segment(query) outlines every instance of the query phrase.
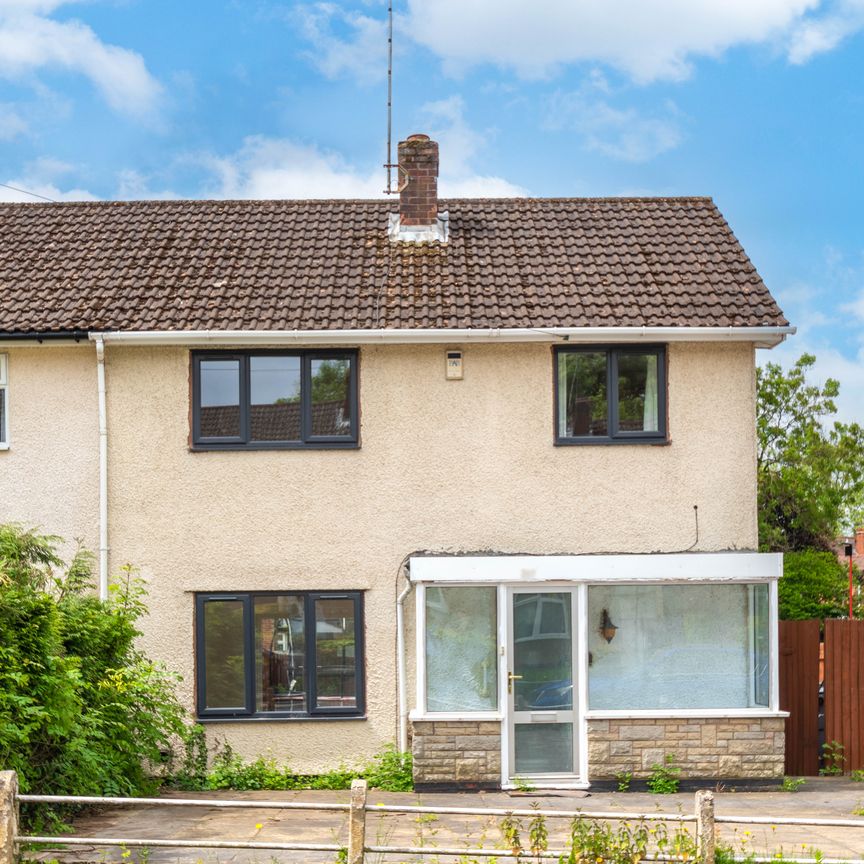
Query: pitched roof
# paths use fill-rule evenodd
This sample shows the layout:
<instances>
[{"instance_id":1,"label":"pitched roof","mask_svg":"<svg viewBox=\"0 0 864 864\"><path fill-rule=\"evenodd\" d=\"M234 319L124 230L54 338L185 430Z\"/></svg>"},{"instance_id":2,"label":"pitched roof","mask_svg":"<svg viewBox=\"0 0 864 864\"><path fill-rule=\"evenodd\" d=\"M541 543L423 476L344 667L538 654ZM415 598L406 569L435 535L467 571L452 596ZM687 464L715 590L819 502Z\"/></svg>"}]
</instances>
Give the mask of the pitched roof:
<instances>
[{"instance_id":1,"label":"pitched roof","mask_svg":"<svg viewBox=\"0 0 864 864\"><path fill-rule=\"evenodd\" d=\"M0 333L87 330L283 330L649 326L760 327L788 323L711 198L441 200L441 209L449 211L450 237L448 244L392 244L387 238L388 214L396 208L390 201L162 201L0 205Z\"/></svg>"}]
</instances>

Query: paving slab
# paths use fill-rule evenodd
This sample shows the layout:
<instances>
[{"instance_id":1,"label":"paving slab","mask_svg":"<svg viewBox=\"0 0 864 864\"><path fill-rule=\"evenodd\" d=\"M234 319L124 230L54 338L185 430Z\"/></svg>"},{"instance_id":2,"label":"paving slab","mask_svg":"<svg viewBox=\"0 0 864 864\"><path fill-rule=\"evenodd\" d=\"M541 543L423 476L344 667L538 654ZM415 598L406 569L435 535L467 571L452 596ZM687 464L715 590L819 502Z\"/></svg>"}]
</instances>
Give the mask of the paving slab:
<instances>
[{"instance_id":1,"label":"paving slab","mask_svg":"<svg viewBox=\"0 0 864 864\"><path fill-rule=\"evenodd\" d=\"M262 842L297 842L346 846L348 812L163 806L107 807L82 814L74 822L74 836L148 840L161 839L189 840L183 848L62 846L29 854L29 858L75 864L277 864L292 862L336 862L338 853L250 849L205 849L195 842L216 839ZM845 778L808 778L798 792L715 790L715 804L717 816L854 819L861 827L719 824L719 839L734 846L736 852L810 858L820 855L830 858L864 859L864 818L853 814L864 807L864 783L855 783ZM534 807L562 812L562 818L548 818L549 848L564 848L572 812L603 812L624 813L691 814L694 810L693 792L665 795L634 792L565 792L509 793L505 792L393 793L370 790L368 804L520 810ZM369 864L457 860L441 856L435 849L481 847L503 849L499 816L373 813L368 814L366 845L429 846L428 856L366 854ZM349 804L349 791L312 791L274 792L164 793L160 799L183 798ZM527 818L522 818L523 838L527 835ZM514 860L501 854L498 862Z\"/></svg>"}]
</instances>

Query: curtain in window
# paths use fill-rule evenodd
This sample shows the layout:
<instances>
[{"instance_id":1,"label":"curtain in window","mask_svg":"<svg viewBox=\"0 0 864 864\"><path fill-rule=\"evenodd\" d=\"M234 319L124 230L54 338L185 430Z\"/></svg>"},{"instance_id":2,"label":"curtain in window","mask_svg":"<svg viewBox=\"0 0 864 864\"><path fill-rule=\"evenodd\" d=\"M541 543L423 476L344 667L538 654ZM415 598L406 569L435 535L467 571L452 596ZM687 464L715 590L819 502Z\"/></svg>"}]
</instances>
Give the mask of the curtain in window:
<instances>
[{"instance_id":1,"label":"curtain in window","mask_svg":"<svg viewBox=\"0 0 864 864\"><path fill-rule=\"evenodd\" d=\"M645 357L647 364L643 416L643 431L658 432L658 368L656 355L649 355Z\"/></svg>"}]
</instances>

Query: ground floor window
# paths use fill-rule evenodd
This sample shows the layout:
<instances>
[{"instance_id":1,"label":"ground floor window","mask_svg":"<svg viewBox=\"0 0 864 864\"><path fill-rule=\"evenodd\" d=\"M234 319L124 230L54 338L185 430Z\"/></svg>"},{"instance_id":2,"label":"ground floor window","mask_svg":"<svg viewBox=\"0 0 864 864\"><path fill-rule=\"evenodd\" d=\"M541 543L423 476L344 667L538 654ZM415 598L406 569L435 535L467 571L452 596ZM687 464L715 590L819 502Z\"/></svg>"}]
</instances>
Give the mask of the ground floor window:
<instances>
[{"instance_id":1,"label":"ground floor window","mask_svg":"<svg viewBox=\"0 0 864 864\"><path fill-rule=\"evenodd\" d=\"M494 711L498 707L497 647L497 590L494 586L464 587L427 587L425 595L426 710L430 712L471 712Z\"/></svg>"},{"instance_id":2,"label":"ground floor window","mask_svg":"<svg viewBox=\"0 0 864 864\"><path fill-rule=\"evenodd\" d=\"M769 585L765 584L654 584L622 585L603 584L588 587L589 706L590 710L721 709L769 707L770 691Z\"/></svg>"},{"instance_id":3,"label":"ground floor window","mask_svg":"<svg viewBox=\"0 0 864 864\"><path fill-rule=\"evenodd\" d=\"M360 715L364 712L362 596L359 592L335 593L303 592L197 594L196 602L198 715L203 716L240 717L244 716L293 717L339 715Z\"/></svg>"}]
</instances>

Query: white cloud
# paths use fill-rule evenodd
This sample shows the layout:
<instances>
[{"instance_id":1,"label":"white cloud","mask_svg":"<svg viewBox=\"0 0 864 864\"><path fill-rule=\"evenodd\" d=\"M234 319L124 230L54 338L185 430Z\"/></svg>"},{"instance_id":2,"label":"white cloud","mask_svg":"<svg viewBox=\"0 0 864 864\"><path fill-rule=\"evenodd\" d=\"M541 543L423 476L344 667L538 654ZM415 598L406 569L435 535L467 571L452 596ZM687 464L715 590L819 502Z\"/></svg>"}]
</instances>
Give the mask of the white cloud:
<instances>
[{"instance_id":1,"label":"white cloud","mask_svg":"<svg viewBox=\"0 0 864 864\"><path fill-rule=\"evenodd\" d=\"M36 203L40 200L63 201L97 200L95 196L87 190L73 186L69 188L63 188L61 184L64 177L74 172L74 166L53 159L40 159L26 165L22 176L0 180L4 185L0 186L0 202L13 202Z\"/></svg>"},{"instance_id":2,"label":"white cloud","mask_svg":"<svg viewBox=\"0 0 864 864\"><path fill-rule=\"evenodd\" d=\"M296 12L302 34L314 48L307 56L325 77L332 79L347 75L364 84L375 83L385 79L387 68L387 26L386 21L355 12L345 10L334 3L321 2L298 6ZM338 28L346 32L340 36L337 32Z\"/></svg>"},{"instance_id":3,"label":"white cloud","mask_svg":"<svg viewBox=\"0 0 864 864\"><path fill-rule=\"evenodd\" d=\"M29 129L29 125L20 115L12 105L0 103L0 141L8 141L27 133Z\"/></svg>"},{"instance_id":4,"label":"white cloud","mask_svg":"<svg viewBox=\"0 0 864 864\"><path fill-rule=\"evenodd\" d=\"M290 198L364 198L381 197L384 184L383 170L377 169L361 170L350 164L339 155L284 139L253 136L245 139L241 149L227 156L200 154L189 159L210 173L212 180L205 183L203 193L208 197L249 199Z\"/></svg>"},{"instance_id":5,"label":"white cloud","mask_svg":"<svg viewBox=\"0 0 864 864\"><path fill-rule=\"evenodd\" d=\"M44 68L62 68L85 76L101 93L110 106L118 112L144 118L152 116L157 111L162 91L161 85L149 72L141 56L133 51L103 42L92 29L78 21L56 21L45 16L65 3L34 0L4 0L0 5L0 77L20 81Z\"/></svg>"},{"instance_id":6,"label":"white cloud","mask_svg":"<svg viewBox=\"0 0 864 864\"><path fill-rule=\"evenodd\" d=\"M450 71L458 74L469 66L489 63L511 68L524 78L547 77L562 65L586 62L608 64L642 83L660 79L684 79L690 74L692 61L699 57L718 57L733 46L764 43L787 47L790 61L800 63L817 52L835 46L841 38L864 25L860 15L863 0L652 0L535 0L529 4L523 0L408 0L406 27L412 39L440 57Z\"/></svg>"},{"instance_id":7,"label":"white cloud","mask_svg":"<svg viewBox=\"0 0 864 864\"><path fill-rule=\"evenodd\" d=\"M614 96L611 86L595 71L581 87L574 91L554 93L545 103L545 125L549 129L575 131L586 149L600 152L615 159L631 162L644 162L678 146L682 137L679 125L679 114L674 104L668 101L659 109L649 114L631 107L618 107L611 102Z\"/></svg>"},{"instance_id":8,"label":"white cloud","mask_svg":"<svg viewBox=\"0 0 864 864\"><path fill-rule=\"evenodd\" d=\"M478 172L475 165L487 149L486 144L495 134L491 129L481 133L471 127L465 119L465 108L463 99L459 95L427 103L421 109L420 114L430 136L439 143L440 168L439 193L442 197L519 197L527 194L525 189L502 178Z\"/></svg>"},{"instance_id":9,"label":"white cloud","mask_svg":"<svg viewBox=\"0 0 864 864\"><path fill-rule=\"evenodd\" d=\"M804 64L816 55L834 49L846 38L864 27L864 0L841 0L832 5L824 16L805 19L793 29L789 42L788 59L792 64Z\"/></svg>"},{"instance_id":10,"label":"white cloud","mask_svg":"<svg viewBox=\"0 0 864 864\"><path fill-rule=\"evenodd\" d=\"M225 155L209 153L189 154L181 160L179 167L202 169L209 176L200 189L205 197L249 199L289 198L295 199L350 198L382 198L385 181L384 169L378 164L360 165L349 162L341 154L287 139L251 135L236 152ZM461 97L453 98L423 105L420 113L431 127L428 132L440 143L441 163L439 192L442 197L507 197L525 195L525 190L503 178L476 171L474 167L489 135L477 133L466 124ZM124 191L133 190L140 177L128 179ZM146 182L140 188L146 190Z\"/></svg>"},{"instance_id":11,"label":"white cloud","mask_svg":"<svg viewBox=\"0 0 864 864\"><path fill-rule=\"evenodd\" d=\"M823 384L827 378L835 378L840 384L840 393L836 400L837 412L835 419L845 423L854 422L864 425L864 350L852 356L843 354L827 340L812 336L797 336L792 337L779 347L769 351L760 351L757 358L760 365L770 362L779 363L788 370L803 353L815 354L816 360L812 373L807 377L814 383Z\"/></svg>"}]
</instances>

